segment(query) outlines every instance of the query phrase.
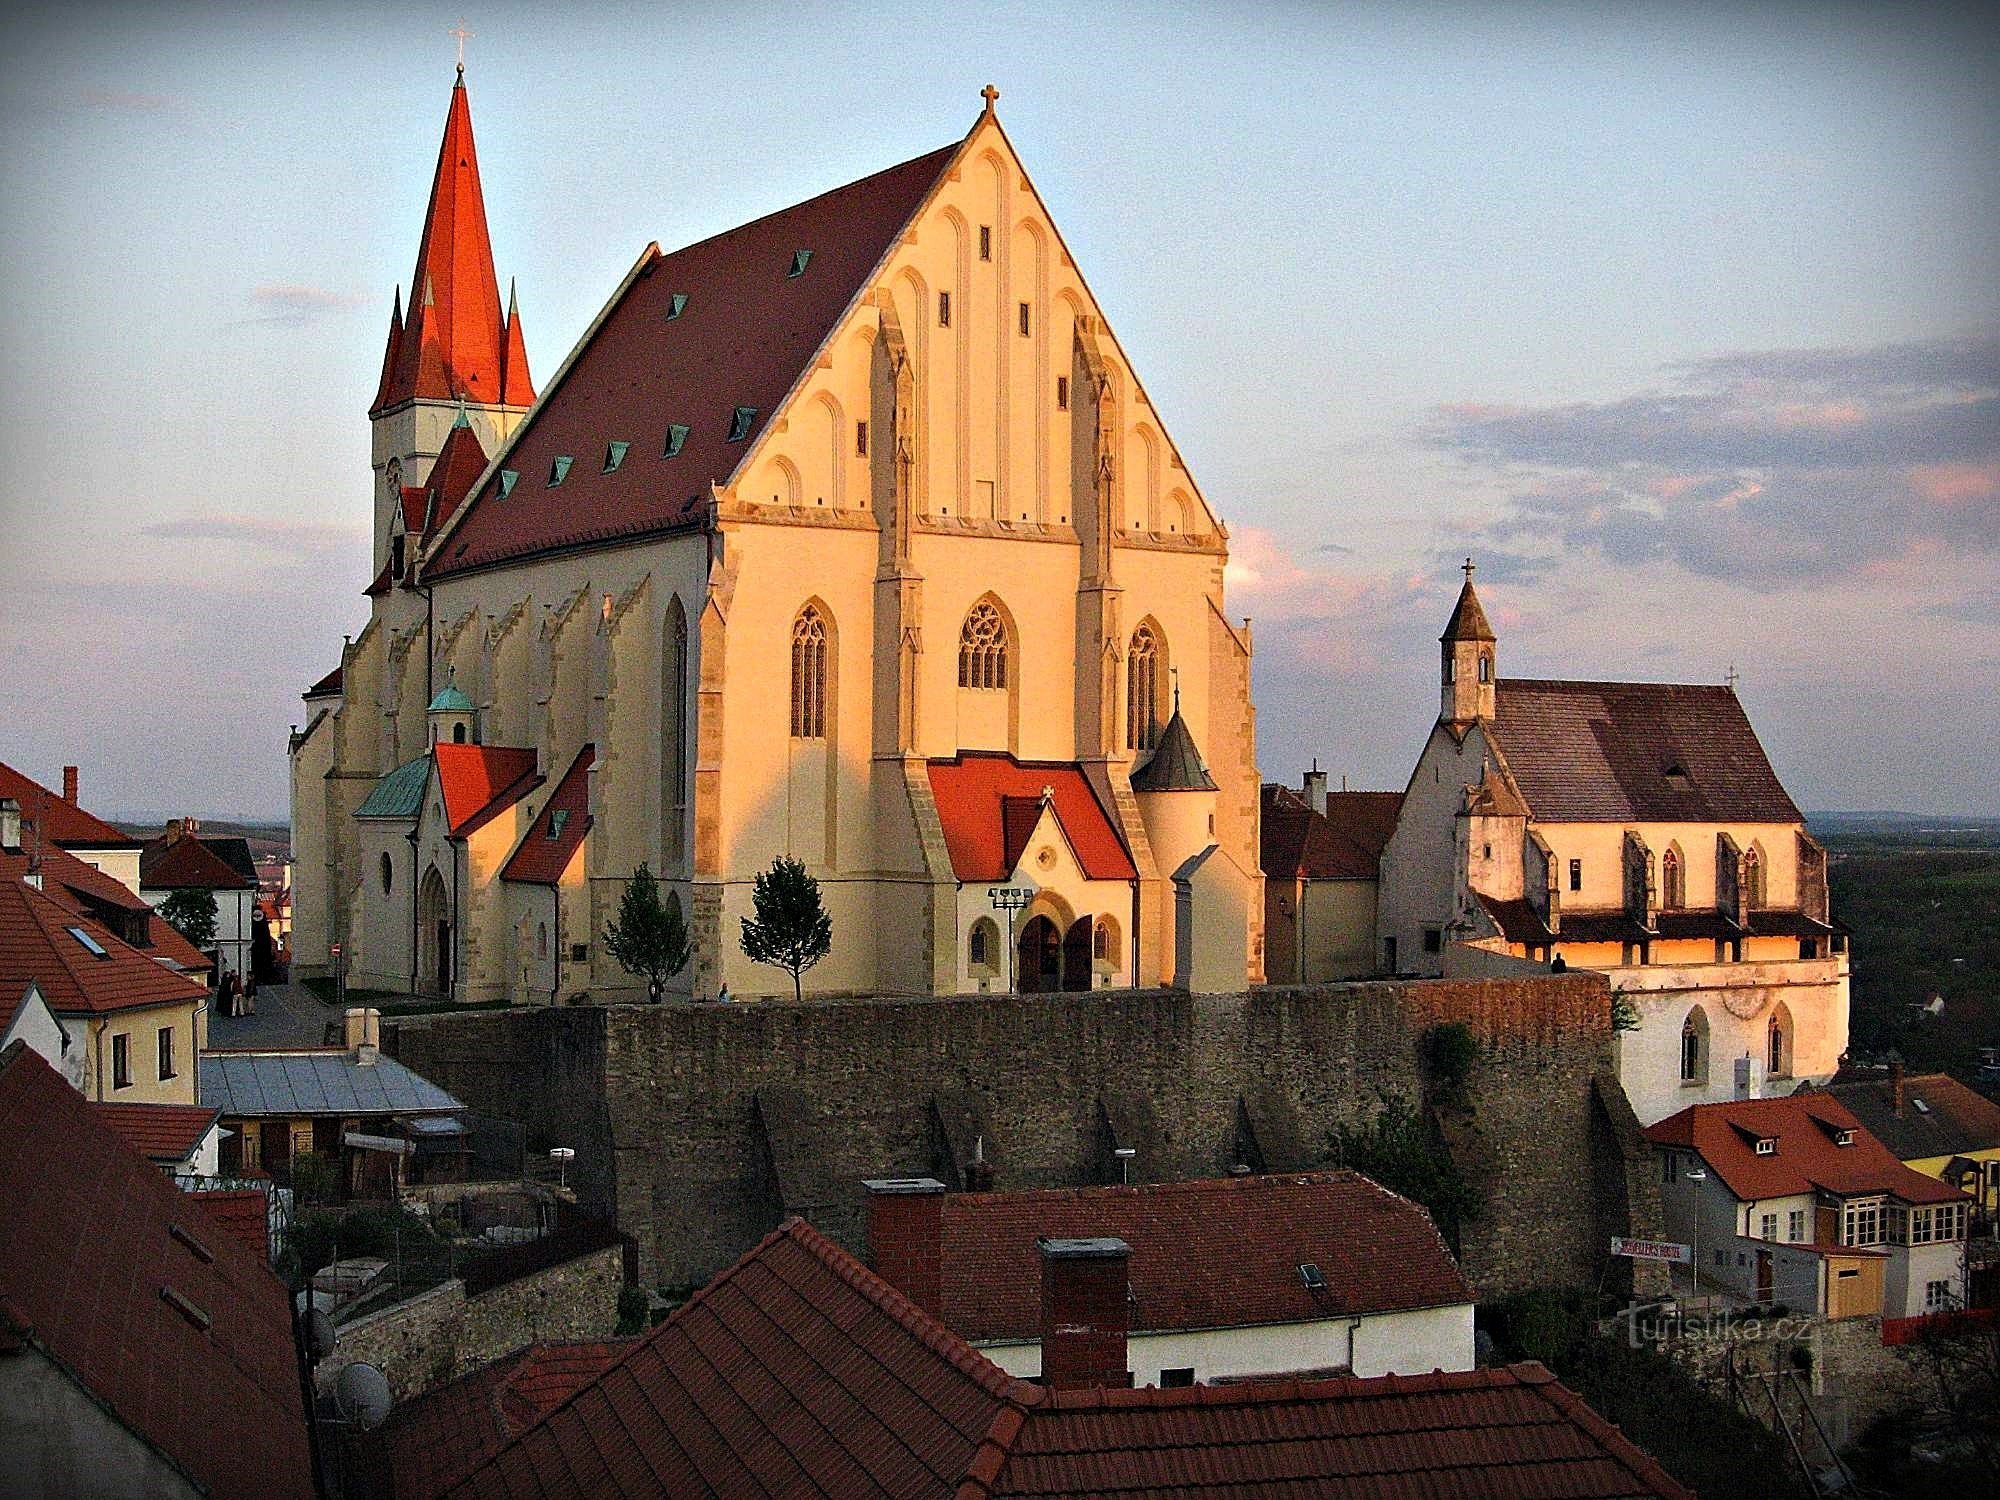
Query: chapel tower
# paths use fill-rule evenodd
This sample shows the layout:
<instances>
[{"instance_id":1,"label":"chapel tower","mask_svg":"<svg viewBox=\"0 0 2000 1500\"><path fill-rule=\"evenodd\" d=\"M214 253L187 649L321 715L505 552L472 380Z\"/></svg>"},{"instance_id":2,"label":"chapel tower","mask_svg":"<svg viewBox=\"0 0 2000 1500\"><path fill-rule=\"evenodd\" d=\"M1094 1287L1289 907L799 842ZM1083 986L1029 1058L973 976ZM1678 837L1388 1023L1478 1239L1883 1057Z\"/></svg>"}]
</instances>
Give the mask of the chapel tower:
<instances>
[{"instance_id":1,"label":"chapel tower","mask_svg":"<svg viewBox=\"0 0 2000 1500\"><path fill-rule=\"evenodd\" d=\"M1447 628L1441 636L1441 718L1448 723L1467 724L1477 721L1491 722L1495 714L1496 637L1484 613L1471 579L1476 566L1469 558L1463 566L1465 580Z\"/></svg>"},{"instance_id":2,"label":"chapel tower","mask_svg":"<svg viewBox=\"0 0 2000 1500\"><path fill-rule=\"evenodd\" d=\"M389 564L397 511L405 490L421 488L462 411L486 455L495 454L535 400L512 285L504 314L500 302L462 65L454 84L405 316L401 287L396 293L378 390L369 410L375 487L375 561L378 568Z\"/></svg>"}]
</instances>

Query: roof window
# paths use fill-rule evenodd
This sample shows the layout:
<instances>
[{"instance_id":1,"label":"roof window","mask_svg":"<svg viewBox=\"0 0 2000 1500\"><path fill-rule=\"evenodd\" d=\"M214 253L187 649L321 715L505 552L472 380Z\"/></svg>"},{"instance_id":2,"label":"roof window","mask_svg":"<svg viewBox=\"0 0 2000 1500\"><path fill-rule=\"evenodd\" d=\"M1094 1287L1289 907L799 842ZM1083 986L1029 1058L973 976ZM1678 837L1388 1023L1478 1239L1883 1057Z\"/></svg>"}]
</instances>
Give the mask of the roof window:
<instances>
[{"instance_id":1,"label":"roof window","mask_svg":"<svg viewBox=\"0 0 2000 1500\"><path fill-rule=\"evenodd\" d=\"M744 440L749 436L758 409L751 407L739 406L734 409L729 432L728 441L735 442Z\"/></svg>"},{"instance_id":2,"label":"roof window","mask_svg":"<svg viewBox=\"0 0 2000 1500\"><path fill-rule=\"evenodd\" d=\"M808 249L799 249L794 252L787 278L797 278L804 273L814 253Z\"/></svg>"},{"instance_id":3,"label":"roof window","mask_svg":"<svg viewBox=\"0 0 2000 1500\"><path fill-rule=\"evenodd\" d=\"M518 472L510 469L502 469L499 474L499 485L498 496L502 499L507 498L512 492L520 477Z\"/></svg>"},{"instance_id":4,"label":"roof window","mask_svg":"<svg viewBox=\"0 0 2000 1500\"><path fill-rule=\"evenodd\" d=\"M1755 1143L1755 1154L1762 1156L1768 1156L1775 1155L1777 1147L1776 1137L1759 1137Z\"/></svg>"},{"instance_id":5,"label":"roof window","mask_svg":"<svg viewBox=\"0 0 2000 1500\"><path fill-rule=\"evenodd\" d=\"M608 444L602 472L609 473L616 471L621 465L630 446L627 441L613 441Z\"/></svg>"},{"instance_id":6,"label":"roof window","mask_svg":"<svg viewBox=\"0 0 2000 1500\"><path fill-rule=\"evenodd\" d=\"M689 427L683 424L674 424L669 427L663 457L678 456L689 433Z\"/></svg>"},{"instance_id":7,"label":"roof window","mask_svg":"<svg viewBox=\"0 0 2000 1500\"><path fill-rule=\"evenodd\" d=\"M560 838L569 818L569 809L553 809L549 816L546 837L552 840Z\"/></svg>"},{"instance_id":8,"label":"roof window","mask_svg":"<svg viewBox=\"0 0 2000 1500\"><path fill-rule=\"evenodd\" d=\"M65 930L90 954L99 958L109 958L108 951L83 928L73 925Z\"/></svg>"},{"instance_id":9,"label":"roof window","mask_svg":"<svg viewBox=\"0 0 2000 1500\"><path fill-rule=\"evenodd\" d=\"M1928 1115L1931 1111L1931 1107L1923 1098L1913 1098L1911 1102L1916 1110L1921 1114Z\"/></svg>"},{"instance_id":10,"label":"roof window","mask_svg":"<svg viewBox=\"0 0 2000 1500\"><path fill-rule=\"evenodd\" d=\"M1840 1147L1851 1147L1854 1143L1854 1130L1843 1128L1837 1130L1834 1136L1835 1144Z\"/></svg>"},{"instance_id":11,"label":"roof window","mask_svg":"<svg viewBox=\"0 0 2000 1500\"><path fill-rule=\"evenodd\" d=\"M1327 1283L1320 1267L1317 1263L1307 1262L1298 1265L1297 1269L1303 1286L1310 1292L1317 1294L1327 1291Z\"/></svg>"},{"instance_id":12,"label":"roof window","mask_svg":"<svg viewBox=\"0 0 2000 1500\"><path fill-rule=\"evenodd\" d=\"M671 295L668 311L666 316L669 321L677 319L683 314L688 302L688 294L678 292Z\"/></svg>"},{"instance_id":13,"label":"roof window","mask_svg":"<svg viewBox=\"0 0 2000 1500\"><path fill-rule=\"evenodd\" d=\"M550 487L561 486L574 460L569 456L557 456L552 460L548 482Z\"/></svg>"}]
</instances>

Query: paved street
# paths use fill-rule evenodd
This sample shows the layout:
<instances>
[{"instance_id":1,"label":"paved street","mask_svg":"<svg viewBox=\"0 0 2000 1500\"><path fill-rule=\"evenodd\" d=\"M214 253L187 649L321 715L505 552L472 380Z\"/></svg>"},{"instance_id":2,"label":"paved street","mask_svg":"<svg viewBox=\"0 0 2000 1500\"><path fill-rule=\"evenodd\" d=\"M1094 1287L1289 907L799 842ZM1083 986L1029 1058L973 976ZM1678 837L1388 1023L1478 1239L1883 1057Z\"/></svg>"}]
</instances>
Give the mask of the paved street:
<instances>
[{"instance_id":1,"label":"paved street","mask_svg":"<svg viewBox=\"0 0 2000 1500\"><path fill-rule=\"evenodd\" d=\"M326 1022L338 1019L335 1009L322 1004L308 989L296 984L270 984L259 987L256 1014L227 1019L212 1008L209 1014L208 1041L213 1047L283 1047L316 1046L323 1043Z\"/></svg>"}]
</instances>

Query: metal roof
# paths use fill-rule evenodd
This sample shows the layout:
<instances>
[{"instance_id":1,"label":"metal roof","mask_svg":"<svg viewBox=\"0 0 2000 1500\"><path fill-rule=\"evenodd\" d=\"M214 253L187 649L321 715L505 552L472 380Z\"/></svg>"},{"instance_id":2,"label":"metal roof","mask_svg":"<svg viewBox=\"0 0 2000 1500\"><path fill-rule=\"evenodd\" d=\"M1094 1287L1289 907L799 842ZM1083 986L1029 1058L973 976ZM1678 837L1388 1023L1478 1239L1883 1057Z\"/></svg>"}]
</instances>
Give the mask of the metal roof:
<instances>
[{"instance_id":1,"label":"metal roof","mask_svg":"<svg viewBox=\"0 0 2000 1500\"><path fill-rule=\"evenodd\" d=\"M349 1116L452 1112L464 1108L460 1101L392 1059L380 1056L373 1064L361 1065L351 1050L319 1050L282 1052L215 1052L199 1056L199 1091L202 1104L217 1107L228 1117L301 1117L317 1115Z\"/></svg>"},{"instance_id":2,"label":"metal roof","mask_svg":"<svg viewBox=\"0 0 2000 1500\"><path fill-rule=\"evenodd\" d=\"M417 815L427 788L431 759L428 752L398 767L380 778L362 804L356 809L355 816L363 818L411 818Z\"/></svg>"}]
</instances>

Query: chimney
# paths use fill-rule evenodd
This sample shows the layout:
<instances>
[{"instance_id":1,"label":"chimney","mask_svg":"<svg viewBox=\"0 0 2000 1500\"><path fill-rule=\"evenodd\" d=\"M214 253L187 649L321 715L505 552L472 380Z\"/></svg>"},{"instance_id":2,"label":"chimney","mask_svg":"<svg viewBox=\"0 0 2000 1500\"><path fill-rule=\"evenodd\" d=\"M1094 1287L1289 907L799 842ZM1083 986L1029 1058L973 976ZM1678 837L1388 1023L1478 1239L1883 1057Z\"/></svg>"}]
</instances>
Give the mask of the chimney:
<instances>
[{"instance_id":1,"label":"chimney","mask_svg":"<svg viewBox=\"0 0 2000 1500\"><path fill-rule=\"evenodd\" d=\"M79 787L79 768L74 765L64 765L63 770L63 800L72 805L77 804Z\"/></svg>"},{"instance_id":2,"label":"chimney","mask_svg":"<svg viewBox=\"0 0 2000 1500\"><path fill-rule=\"evenodd\" d=\"M375 1009L355 1007L347 1009L343 1018L343 1040L345 1047L352 1051L358 1066L372 1066L380 1059L379 1031L380 1011Z\"/></svg>"},{"instance_id":3,"label":"chimney","mask_svg":"<svg viewBox=\"0 0 2000 1500\"><path fill-rule=\"evenodd\" d=\"M868 1193L867 1224L870 1255L876 1274L931 1317L942 1317L942 1273L941 1258L942 1210L945 1185L933 1177L867 1180L862 1184Z\"/></svg>"},{"instance_id":4,"label":"chimney","mask_svg":"<svg viewBox=\"0 0 2000 1500\"><path fill-rule=\"evenodd\" d=\"M345 1010L343 1020L343 1044L348 1050L362 1045L365 1040L365 1024L366 1012L364 1008L355 1007Z\"/></svg>"},{"instance_id":5,"label":"chimney","mask_svg":"<svg viewBox=\"0 0 2000 1500\"><path fill-rule=\"evenodd\" d=\"M1314 812L1325 815L1327 806L1328 773L1318 768L1315 760L1312 769L1305 773L1303 780L1305 798Z\"/></svg>"},{"instance_id":6,"label":"chimney","mask_svg":"<svg viewBox=\"0 0 2000 1500\"><path fill-rule=\"evenodd\" d=\"M994 1189L996 1176L994 1167L984 1157L983 1135L976 1136L973 1159L963 1167L963 1176L966 1192L989 1192Z\"/></svg>"},{"instance_id":7,"label":"chimney","mask_svg":"<svg viewBox=\"0 0 2000 1500\"><path fill-rule=\"evenodd\" d=\"M1905 1068L1903 1062L1899 1059L1891 1061L1889 1070L1893 1115L1899 1119L1903 1118L1905 1111Z\"/></svg>"},{"instance_id":8,"label":"chimney","mask_svg":"<svg viewBox=\"0 0 2000 1500\"><path fill-rule=\"evenodd\" d=\"M21 848L21 809L18 801L12 798L0 799L0 848L16 850Z\"/></svg>"},{"instance_id":9,"label":"chimney","mask_svg":"<svg viewBox=\"0 0 2000 1500\"><path fill-rule=\"evenodd\" d=\"M1129 1244L1118 1238L1037 1238L1042 1261L1042 1384L1054 1389L1130 1386L1126 1346L1129 1330Z\"/></svg>"}]
</instances>

